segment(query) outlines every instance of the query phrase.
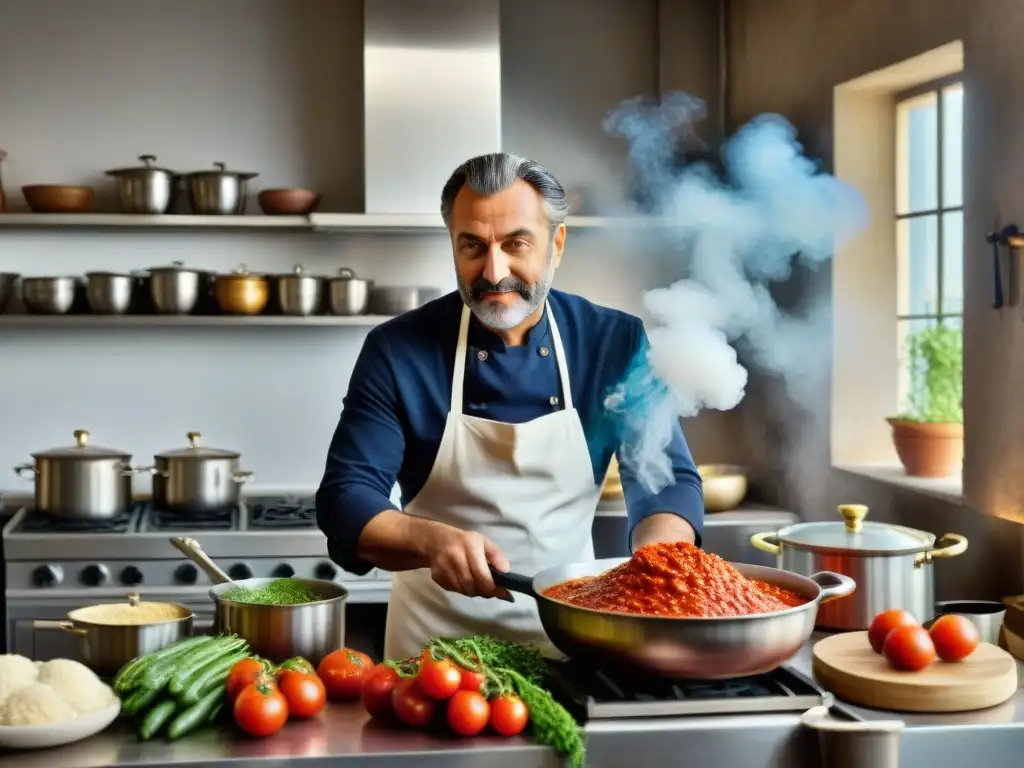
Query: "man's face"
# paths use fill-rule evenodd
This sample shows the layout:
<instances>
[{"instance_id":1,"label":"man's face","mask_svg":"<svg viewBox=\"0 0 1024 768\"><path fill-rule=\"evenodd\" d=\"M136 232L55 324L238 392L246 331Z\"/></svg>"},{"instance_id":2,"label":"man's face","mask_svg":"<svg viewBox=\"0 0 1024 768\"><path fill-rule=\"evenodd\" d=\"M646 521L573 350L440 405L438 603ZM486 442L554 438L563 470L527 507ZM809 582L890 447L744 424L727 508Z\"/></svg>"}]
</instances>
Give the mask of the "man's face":
<instances>
[{"instance_id":1,"label":"man's face","mask_svg":"<svg viewBox=\"0 0 1024 768\"><path fill-rule=\"evenodd\" d=\"M463 299L481 322L495 330L511 330L523 323L544 303L549 292L555 269L560 262L565 240L565 225L560 225L551 238L541 195L526 182L517 181L513 186L495 195L483 197L467 185L460 190L454 201L450 226L459 291Z\"/></svg>"}]
</instances>

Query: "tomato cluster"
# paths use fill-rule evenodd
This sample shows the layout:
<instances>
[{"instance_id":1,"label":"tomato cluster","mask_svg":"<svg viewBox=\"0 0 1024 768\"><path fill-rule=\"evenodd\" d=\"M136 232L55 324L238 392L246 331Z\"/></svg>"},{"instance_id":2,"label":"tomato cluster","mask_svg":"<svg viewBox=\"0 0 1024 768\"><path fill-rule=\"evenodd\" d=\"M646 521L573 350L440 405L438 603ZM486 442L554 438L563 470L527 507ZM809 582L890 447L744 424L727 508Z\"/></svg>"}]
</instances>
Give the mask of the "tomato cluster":
<instances>
[{"instance_id":1,"label":"tomato cluster","mask_svg":"<svg viewBox=\"0 0 1024 768\"><path fill-rule=\"evenodd\" d=\"M882 654L892 669L904 671L920 671L940 658L944 662L953 663L963 661L976 649L980 642L980 632L971 621L963 616L952 614L940 616L927 631L909 612L899 609L890 609L877 615L869 628L868 639L874 652Z\"/></svg>"},{"instance_id":2,"label":"tomato cluster","mask_svg":"<svg viewBox=\"0 0 1024 768\"><path fill-rule=\"evenodd\" d=\"M327 696L325 685L309 663L301 658L289 659L274 669L258 659L249 658L239 662L231 669L226 684L226 695L236 722L243 731L254 736L268 736L280 730L290 717L313 717L324 708Z\"/></svg>"},{"instance_id":3,"label":"tomato cluster","mask_svg":"<svg viewBox=\"0 0 1024 768\"><path fill-rule=\"evenodd\" d=\"M483 672L462 667L449 660L425 653L408 667L410 672L400 671L394 664L382 663L372 668L362 680L360 697L364 707L371 717L382 719L396 719L409 726L424 727L434 723L443 717L451 731L462 736L474 736L484 731L489 725L494 732L504 736L517 735L525 729L529 719L527 707L519 697L509 692L501 692L489 699L485 694L487 679Z\"/></svg>"}]
</instances>

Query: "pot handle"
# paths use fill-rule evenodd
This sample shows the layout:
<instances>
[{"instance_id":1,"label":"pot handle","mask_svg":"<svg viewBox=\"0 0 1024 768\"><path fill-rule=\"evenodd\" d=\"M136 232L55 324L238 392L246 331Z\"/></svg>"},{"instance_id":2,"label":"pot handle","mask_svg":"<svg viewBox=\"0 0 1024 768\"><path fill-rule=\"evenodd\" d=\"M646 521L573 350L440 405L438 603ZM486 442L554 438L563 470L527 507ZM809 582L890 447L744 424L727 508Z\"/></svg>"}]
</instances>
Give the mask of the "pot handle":
<instances>
[{"instance_id":1,"label":"pot handle","mask_svg":"<svg viewBox=\"0 0 1024 768\"><path fill-rule=\"evenodd\" d=\"M822 571L808 577L818 585L821 590L819 603L823 603L852 594L856 589L856 582L848 576L830 571Z\"/></svg>"},{"instance_id":2,"label":"pot handle","mask_svg":"<svg viewBox=\"0 0 1024 768\"><path fill-rule=\"evenodd\" d=\"M41 631L63 631L79 637L87 636L88 631L82 628L75 627L71 621L65 620L34 620L32 624L34 630Z\"/></svg>"},{"instance_id":3,"label":"pot handle","mask_svg":"<svg viewBox=\"0 0 1024 768\"><path fill-rule=\"evenodd\" d=\"M533 578L524 575L508 572L500 572L491 565L490 570L495 584L511 592L517 592L536 599L541 598L533 586Z\"/></svg>"},{"instance_id":4,"label":"pot handle","mask_svg":"<svg viewBox=\"0 0 1024 768\"><path fill-rule=\"evenodd\" d=\"M121 465L121 476L126 477L142 474L153 474L154 468L149 466L141 467L134 467L127 463Z\"/></svg>"},{"instance_id":5,"label":"pot handle","mask_svg":"<svg viewBox=\"0 0 1024 768\"><path fill-rule=\"evenodd\" d=\"M250 471L240 470L234 473L232 477L233 483L242 484L252 481L255 477L254 472Z\"/></svg>"},{"instance_id":6,"label":"pot handle","mask_svg":"<svg viewBox=\"0 0 1024 768\"><path fill-rule=\"evenodd\" d=\"M751 544L754 548L772 555L778 556L782 551L778 544L778 540L775 532L764 532L752 535L750 541Z\"/></svg>"},{"instance_id":7,"label":"pot handle","mask_svg":"<svg viewBox=\"0 0 1024 768\"><path fill-rule=\"evenodd\" d=\"M949 558L961 555L968 549L968 539L960 534L945 533L940 537L935 548L919 554L915 559L914 567L920 567L936 558Z\"/></svg>"},{"instance_id":8,"label":"pot handle","mask_svg":"<svg viewBox=\"0 0 1024 768\"><path fill-rule=\"evenodd\" d=\"M25 463L13 467L13 471L19 478L26 479L33 479L38 473L33 463ZM30 472L31 476L26 476L24 472Z\"/></svg>"}]
</instances>

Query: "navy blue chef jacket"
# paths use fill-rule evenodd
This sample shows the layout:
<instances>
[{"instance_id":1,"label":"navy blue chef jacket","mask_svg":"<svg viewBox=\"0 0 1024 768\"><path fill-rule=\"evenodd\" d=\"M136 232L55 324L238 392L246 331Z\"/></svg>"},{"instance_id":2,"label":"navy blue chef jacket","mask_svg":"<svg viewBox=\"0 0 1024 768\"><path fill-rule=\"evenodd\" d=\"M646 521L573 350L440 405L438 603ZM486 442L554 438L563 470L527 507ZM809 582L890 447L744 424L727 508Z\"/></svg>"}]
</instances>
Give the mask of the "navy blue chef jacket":
<instances>
[{"instance_id":1,"label":"navy blue chef jacket","mask_svg":"<svg viewBox=\"0 0 1024 768\"><path fill-rule=\"evenodd\" d=\"M327 536L330 557L349 573L366 574L372 566L356 555L356 543L366 523L381 511L395 508L389 497L397 479L404 503L415 498L431 472L449 412L455 352L463 303L456 291L376 327L367 336L352 373L340 420L329 448L325 472L316 497L318 525ZM640 319L622 312L599 306L579 297L552 289L549 298L565 350L573 401L586 434L596 485L602 482L613 453L620 441L603 405L605 397L646 354L647 337ZM521 424L564 407L547 313L519 347L507 347L502 338L471 318L464 389L464 413L491 420ZM703 497L700 479L678 421L668 450L676 482L656 495L650 494L620 460L620 474L627 508L629 535L638 522L656 512L678 513L692 525L700 542L703 522Z\"/></svg>"}]
</instances>

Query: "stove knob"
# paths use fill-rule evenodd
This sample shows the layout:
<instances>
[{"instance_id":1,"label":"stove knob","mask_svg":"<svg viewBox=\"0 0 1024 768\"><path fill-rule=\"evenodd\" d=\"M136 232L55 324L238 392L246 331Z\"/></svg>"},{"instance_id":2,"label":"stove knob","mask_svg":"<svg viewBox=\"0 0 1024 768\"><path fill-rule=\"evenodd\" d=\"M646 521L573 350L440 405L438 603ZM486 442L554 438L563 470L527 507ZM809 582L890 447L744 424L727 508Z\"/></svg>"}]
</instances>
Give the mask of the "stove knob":
<instances>
[{"instance_id":1,"label":"stove knob","mask_svg":"<svg viewBox=\"0 0 1024 768\"><path fill-rule=\"evenodd\" d=\"M317 565L315 569L315 577L322 580L333 581L337 572L336 567L330 563L324 562Z\"/></svg>"},{"instance_id":2,"label":"stove knob","mask_svg":"<svg viewBox=\"0 0 1024 768\"><path fill-rule=\"evenodd\" d=\"M44 565L36 568L32 574L32 580L34 585L38 587L52 587L60 584L63 578L63 571L60 566L50 565Z\"/></svg>"},{"instance_id":3,"label":"stove knob","mask_svg":"<svg viewBox=\"0 0 1024 768\"><path fill-rule=\"evenodd\" d=\"M120 577L123 584L130 586L141 584L144 579L143 574L140 569L134 566L126 566L121 572Z\"/></svg>"},{"instance_id":4,"label":"stove knob","mask_svg":"<svg viewBox=\"0 0 1024 768\"><path fill-rule=\"evenodd\" d=\"M253 577L253 570L247 563L236 563L229 568L228 573L232 580L245 580Z\"/></svg>"},{"instance_id":5,"label":"stove knob","mask_svg":"<svg viewBox=\"0 0 1024 768\"><path fill-rule=\"evenodd\" d=\"M293 577L295 571L293 567L287 564L281 564L275 568L272 574L274 577L283 578Z\"/></svg>"},{"instance_id":6,"label":"stove knob","mask_svg":"<svg viewBox=\"0 0 1024 768\"><path fill-rule=\"evenodd\" d=\"M196 566L190 563L187 563L180 566L175 570L174 575L175 581L182 584L190 585L195 584L198 578L198 570Z\"/></svg>"},{"instance_id":7,"label":"stove knob","mask_svg":"<svg viewBox=\"0 0 1024 768\"><path fill-rule=\"evenodd\" d=\"M105 566L94 564L84 568L81 574L81 579L84 584L95 587L105 584L109 579L109 571Z\"/></svg>"}]
</instances>

